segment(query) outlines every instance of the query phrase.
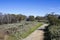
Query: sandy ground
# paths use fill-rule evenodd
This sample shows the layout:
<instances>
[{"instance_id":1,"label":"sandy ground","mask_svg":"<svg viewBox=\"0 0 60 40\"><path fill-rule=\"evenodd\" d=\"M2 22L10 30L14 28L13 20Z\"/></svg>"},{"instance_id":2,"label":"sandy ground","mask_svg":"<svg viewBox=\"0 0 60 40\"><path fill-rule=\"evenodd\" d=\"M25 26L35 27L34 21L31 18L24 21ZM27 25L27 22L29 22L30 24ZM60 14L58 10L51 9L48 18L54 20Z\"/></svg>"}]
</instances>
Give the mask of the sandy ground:
<instances>
[{"instance_id":1,"label":"sandy ground","mask_svg":"<svg viewBox=\"0 0 60 40\"><path fill-rule=\"evenodd\" d=\"M48 25L49 24L45 24L43 25L36 30L27 37L24 39L22 40L43 40L44 38L44 31L39 29L44 29L46 25L47 27Z\"/></svg>"}]
</instances>

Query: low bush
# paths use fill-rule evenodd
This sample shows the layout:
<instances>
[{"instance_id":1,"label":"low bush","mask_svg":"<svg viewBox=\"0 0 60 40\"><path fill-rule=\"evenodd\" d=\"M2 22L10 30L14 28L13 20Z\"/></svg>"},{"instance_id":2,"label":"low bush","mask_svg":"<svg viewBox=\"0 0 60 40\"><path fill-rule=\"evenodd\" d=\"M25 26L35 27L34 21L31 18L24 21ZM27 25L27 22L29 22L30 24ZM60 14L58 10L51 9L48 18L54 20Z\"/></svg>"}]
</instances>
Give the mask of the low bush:
<instances>
[{"instance_id":1,"label":"low bush","mask_svg":"<svg viewBox=\"0 0 60 40\"><path fill-rule=\"evenodd\" d=\"M51 40L60 40L60 26L52 25L54 26L51 26L50 25L49 30L51 34Z\"/></svg>"}]
</instances>

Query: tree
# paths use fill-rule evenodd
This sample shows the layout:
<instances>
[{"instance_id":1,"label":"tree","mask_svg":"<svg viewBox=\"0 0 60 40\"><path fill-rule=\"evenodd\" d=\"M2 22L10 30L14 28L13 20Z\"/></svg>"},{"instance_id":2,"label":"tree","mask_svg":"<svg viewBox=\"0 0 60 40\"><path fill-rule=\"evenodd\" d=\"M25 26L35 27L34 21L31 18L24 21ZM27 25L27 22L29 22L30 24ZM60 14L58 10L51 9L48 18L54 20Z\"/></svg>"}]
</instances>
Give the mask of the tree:
<instances>
[{"instance_id":1,"label":"tree","mask_svg":"<svg viewBox=\"0 0 60 40\"><path fill-rule=\"evenodd\" d=\"M35 20L34 16L29 16L27 19L30 21L34 21Z\"/></svg>"},{"instance_id":2,"label":"tree","mask_svg":"<svg viewBox=\"0 0 60 40\"><path fill-rule=\"evenodd\" d=\"M57 18L60 19L60 16Z\"/></svg>"},{"instance_id":3,"label":"tree","mask_svg":"<svg viewBox=\"0 0 60 40\"><path fill-rule=\"evenodd\" d=\"M1 25L3 21L2 20L2 16L3 16L1 12L0 13L0 23Z\"/></svg>"},{"instance_id":4,"label":"tree","mask_svg":"<svg viewBox=\"0 0 60 40\"><path fill-rule=\"evenodd\" d=\"M36 20L40 20L40 16L36 16L35 20L36 18Z\"/></svg>"},{"instance_id":5,"label":"tree","mask_svg":"<svg viewBox=\"0 0 60 40\"><path fill-rule=\"evenodd\" d=\"M16 16L17 21L21 22L19 21L24 20L26 19L26 16L24 15L18 14L20 15L16 15Z\"/></svg>"},{"instance_id":6,"label":"tree","mask_svg":"<svg viewBox=\"0 0 60 40\"><path fill-rule=\"evenodd\" d=\"M48 14L47 17L48 20L51 25L55 25L53 24L58 25L59 21L58 17L57 16L52 14Z\"/></svg>"}]
</instances>

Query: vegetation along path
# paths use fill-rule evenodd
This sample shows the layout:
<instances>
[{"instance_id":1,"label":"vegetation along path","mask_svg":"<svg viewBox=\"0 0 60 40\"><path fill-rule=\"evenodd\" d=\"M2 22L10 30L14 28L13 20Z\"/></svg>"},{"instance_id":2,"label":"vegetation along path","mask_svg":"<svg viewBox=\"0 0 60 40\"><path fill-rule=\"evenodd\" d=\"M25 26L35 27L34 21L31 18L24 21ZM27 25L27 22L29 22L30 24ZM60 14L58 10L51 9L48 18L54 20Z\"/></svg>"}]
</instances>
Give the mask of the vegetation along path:
<instances>
[{"instance_id":1,"label":"vegetation along path","mask_svg":"<svg viewBox=\"0 0 60 40\"><path fill-rule=\"evenodd\" d=\"M44 30L47 25L48 27L48 24L44 24L41 26L31 34L27 37L24 39L22 40L43 40L44 38L44 33L43 28Z\"/></svg>"}]
</instances>

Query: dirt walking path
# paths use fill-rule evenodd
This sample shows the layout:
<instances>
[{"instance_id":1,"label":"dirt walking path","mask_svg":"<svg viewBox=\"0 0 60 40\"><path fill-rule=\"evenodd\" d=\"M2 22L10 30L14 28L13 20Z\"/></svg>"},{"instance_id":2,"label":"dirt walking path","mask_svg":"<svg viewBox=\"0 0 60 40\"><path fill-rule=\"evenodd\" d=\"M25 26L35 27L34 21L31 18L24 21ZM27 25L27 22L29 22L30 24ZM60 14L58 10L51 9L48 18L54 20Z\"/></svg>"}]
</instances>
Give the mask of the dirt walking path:
<instances>
[{"instance_id":1,"label":"dirt walking path","mask_svg":"<svg viewBox=\"0 0 60 40\"><path fill-rule=\"evenodd\" d=\"M41 26L36 30L27 37L24 39L22 40L43 40L44 38L44 31L39 29L44 29L46 25L47 27L48 25L49 24L44 24Z\"/></svg>"}]
</instances>

